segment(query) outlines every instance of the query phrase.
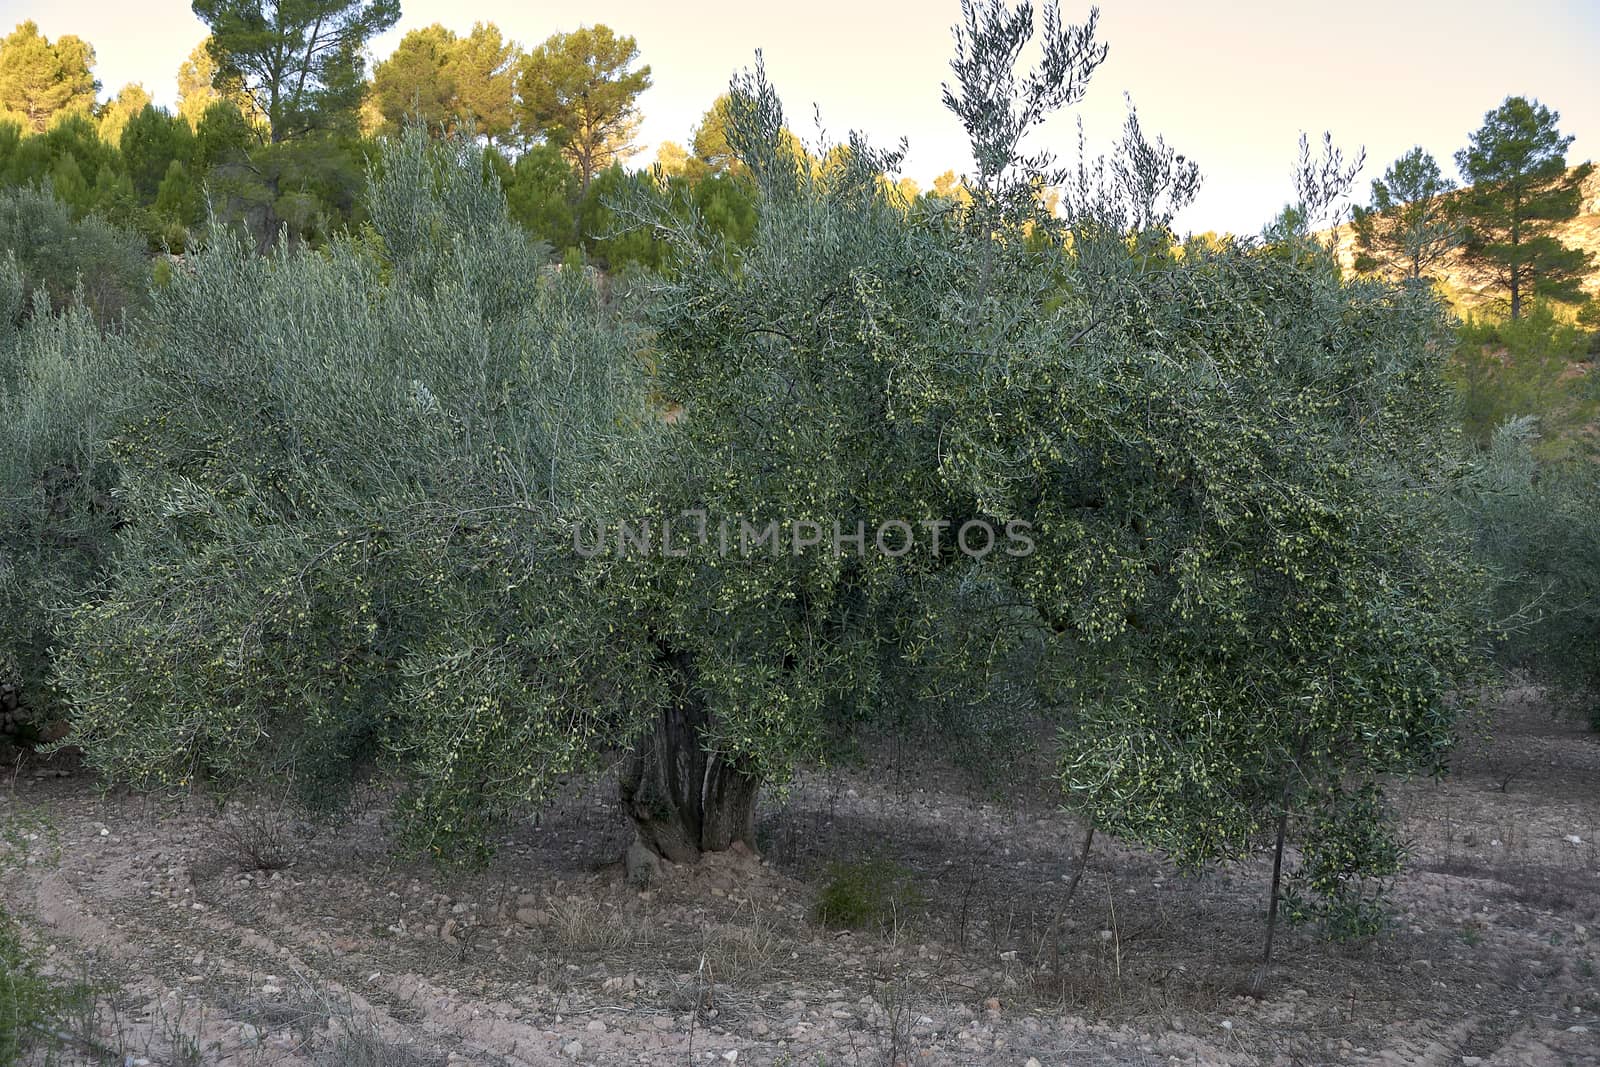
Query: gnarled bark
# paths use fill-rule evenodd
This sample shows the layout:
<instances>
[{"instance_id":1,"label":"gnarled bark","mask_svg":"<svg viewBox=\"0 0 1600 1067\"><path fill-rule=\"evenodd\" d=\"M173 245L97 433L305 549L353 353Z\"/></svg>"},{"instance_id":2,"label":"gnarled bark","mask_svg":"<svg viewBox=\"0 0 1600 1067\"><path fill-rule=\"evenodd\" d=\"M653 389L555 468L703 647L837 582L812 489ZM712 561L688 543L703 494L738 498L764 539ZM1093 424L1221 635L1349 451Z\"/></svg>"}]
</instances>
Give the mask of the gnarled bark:
<instances>
[{"instance_id":1,"label":"gnarled bark","mask_svg":"<svg viewBox=\"0 0 1600 1067\"><path fill-rule=\"evenodd\" d=\"M673 669L674 689L671 702L637 744L620 782L620 797L624 811L634 823L638 843L660 856L675 863L693 863L704 853L728 850L738 841L754 852L754 817L759 781L706 747L711 717L694 682L692 665L685 654L677 653L666 656Z\"/></svg>"}]
</instances>

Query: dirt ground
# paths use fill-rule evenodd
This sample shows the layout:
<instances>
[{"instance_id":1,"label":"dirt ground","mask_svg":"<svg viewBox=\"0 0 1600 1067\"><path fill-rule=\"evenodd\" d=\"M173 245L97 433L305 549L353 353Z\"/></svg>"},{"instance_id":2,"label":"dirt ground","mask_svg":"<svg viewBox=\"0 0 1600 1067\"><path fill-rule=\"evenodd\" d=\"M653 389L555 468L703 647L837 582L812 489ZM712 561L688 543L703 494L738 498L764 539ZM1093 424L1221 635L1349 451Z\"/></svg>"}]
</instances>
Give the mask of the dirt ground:
<instances>
[{"instance_id":1,"label":"dirt ground","mask_svg":"<svg viewBox=\"0 0 1600 1067\"><path fill-rule=\"evenodd\" d=\"M764 858L735 856L669 872L654 890L631 890L615 862L627 840L602 785L577 794L507 840L488 870L458 875L394 859L384 838L381 797L335 827L286 826L272 807L219 814L206 803L104 793L73 766L19 764L0 785L0 818L20 845L1 866L6 906L22 919L54 973L94 983L97 1006L63 1025L69 1048L37 1063L399 1066L559 1064L939 1065L1259 1064L1600 1065L1600 739L1522 690L1506 694L1492 716L1491 738L1464 743L1450 779L1406 784L1396 794L1414 859L1396 889L1394 930L1366 943L1328 944L1307 928L1282 931L1280 964L1259 999L1244 994L1259 947L1268 858L1188 877L1155 855L1100 841L1071 904L1061 906L1082 835L1042 791L1018 807L1000 807L908 767L809 778L765 804L759 837ZM864 862L905 882L887 922L851 933L815 921L817 891L840 867Z\"/></svg>"}]
</instances>

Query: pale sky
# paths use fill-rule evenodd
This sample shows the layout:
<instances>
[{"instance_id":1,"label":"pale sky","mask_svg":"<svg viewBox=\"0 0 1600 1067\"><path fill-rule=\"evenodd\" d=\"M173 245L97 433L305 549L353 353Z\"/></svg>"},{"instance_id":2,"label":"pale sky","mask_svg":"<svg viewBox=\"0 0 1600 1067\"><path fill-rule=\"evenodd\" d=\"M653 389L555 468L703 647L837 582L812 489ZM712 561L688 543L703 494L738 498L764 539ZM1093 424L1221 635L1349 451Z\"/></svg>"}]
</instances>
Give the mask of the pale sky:
<instances>
[{"instance_id":1,"label":"pale sky","mask_svg":"<svg viewBox=\"0 0 1600 1067\"><path fill-rule=\"evenodd\" d=\"M1364 200L1369 180L1414 143L1423 145L1454 176L1453 152L1507 94L1532 96L1560 112L1562 131L1577 136L1568 158L1574 162L1600 156L1600 4L1592 0L1520 0L1515 4L1468 0L1339 0L1317 5L1281 0L1104 0L1100 33L1111 49L1080 108L1093 151L1108 150L1123 121L1123 92L1131 93L1147 133L1158 133L1200 163L1205 180L1199 200L1178 220L1181 229L1255 231L1290 198L1298 132L1331 130L1340 146L1368 148L1368 165L1357 186ZM374 58L386 57L405 31L437 22L464 33L475 20L493 21L511 38L530 46L555 33L598 22L636 37L655 84L641 99L643 151L633 163L649 162L661 140L687 142L690 130L735 69L749 65L760 47L795 128L809 142L814 138L813 104L820 106L825 127L838 140L853 126L887 146L904 134L911 142L904 173L926 186L945 169L965 170L969 159L961 128L940 104L940 83L949 78L950 26L959 14L957 0L813 0L799 4L721 0L406 0L398 28L374 41ZM174 103L176 68L206 32L183 0L0 0L0 33L31 17L49 37L75 32L95 45L104 96L138 80L162 103ZM1072 160L1077 146L1072 113L1047 125L1034 142ZM1089 7L1068 2L1062 16L1081 21Z\"/></svg>"}]
</instances>

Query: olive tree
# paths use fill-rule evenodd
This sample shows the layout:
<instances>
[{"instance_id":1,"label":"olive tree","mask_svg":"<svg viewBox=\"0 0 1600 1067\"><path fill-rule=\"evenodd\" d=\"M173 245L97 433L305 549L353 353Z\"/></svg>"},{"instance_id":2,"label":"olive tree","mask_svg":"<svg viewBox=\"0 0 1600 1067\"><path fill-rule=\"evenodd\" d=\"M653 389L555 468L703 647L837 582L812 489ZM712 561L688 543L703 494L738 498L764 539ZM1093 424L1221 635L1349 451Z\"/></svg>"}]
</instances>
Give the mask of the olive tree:
<instances>
[{"instance_id":1,"label":"olive tree","mask_svg":"<svg viewBox=\"0 0 1600 1067\"><path fill-rule=\"evenodd\" d=\"M1525 416L1504 420L1479 456L1460 500L1479 555L1492 575L1490 607L1499 658L1506 666L1530 670L1600 730L1600 546L1593 534L1600 507L1600 484L1589 461L1540 462L1541 419Z\"/></svg>"},{"instance_id":2,"label":"olive tree","mask_svg":"<svg viewBox=\"0 0 1600 1067\"><path fill-rule=\"evenodd\" d=\"M43 284L30 297L24 287L27 277L9 252L0 257L0 716L33 731L59 717L58 700L49 686L56 614L82 602L99 581L110 550L118 511L113 496L116 474L108 440L122 401L111 384L123 374L119 339L102 334L81 290L58 314Z\"/></svg>"},{"instance_id":3,"label":"olive tree","mask_svg":"<svg viewBox=\"0 0 1600 1067\"><path fill-rule=\"evenodd\" d=\"M1441 492L1456 476L1439 373L1442 321L1430 299L1356 282L1248 247L1212 253L1189 245L1182 259L1161 270L1136 269L1067 300L1055 342L993 344L992 391L962 412L947 439L952 465L1035 522L1039 551L1011 565L1013 580L1051 636L1051 656L1041 678L1064 709L1060 774L1068 805L1117 835L1159 846L1182 862L1237 858L1269 831L1280 860L1289 821L1335 806L1345 787L1392 772L1439 768L1452 737L1451 692L1469 665L1470 615L1456 595L1470 576L1456 563L1466 555L1446 534Z\"/></svg>"},{"instance_id":4,"label":"olive tree","mask_svg":"<svg viewBox=\"0 0 1600 1067\"><path fill-rule=\"evenodd\" d=\"M643 514L661 528L680 515L696 523L684 559L655 554L610 563L610 587L639 644L657 650L665 691L674 694L642 736L623 778L623 797L646 845L675 860L753 840L753 801L760 782L786 779L799 762L815 759L859 722L904 711L918 688L914 649L938 637L936 600L925 587L940 559L922 548L891 556L876 544L880 523L945 519L957 508L934 476L932 428L905 421L891 411L893 374L909 360L925 359L958 336L940 319L940 299L960 280L935 233L908 229L876 180L897 159L855 139L840 168L816 174L784 145L782 109L759 68L734 82L732 139L758 185L759 223L752 246L736 255L694 209L657 215L681 261L652 298L653 358L660 395L680 413L666 447L671 477L643 489Z\"/></svg>"},{"instance_id":5,"label":"olive tree","mask_svg":"<svg viewBox=\"0 0 1600 1067\"><path fill-rule=\"evenodd\" d=\"M132 337L139 374L131 418L118 433L126 526L109 595L76 613L61 677L76 705L74 740L104 772L145 785L237 784L265 773L300 782L316 795L331 795L367 768L412 767L420 799L439 759L456 766L468 753L439 753L427 739L462 715L485 731L491 723L477 696L491 680L519 686L519 759L568 767L588 756L583 730L566 720L591 716L591 700L563 693L557 669L527 674L550 654L541 623L581 617L557 590L565 570L547 562L566 541L548 534L599 475L590 469L601 439L646 422L622 327L613 327L582 280L544 272L545 252L507 217L504 199L470 144L429 144L415 131L388 146L370 185L371 230L314 252L282 247L263 257L221 227L155 297L153 313ZM482 639L479 687L437 688L440 649Z\"/></svg>"},{"instance_id":6,"label":"olive tree","mask_svg":"<svg viewBox=\"0 0 1600 1067\"><path fill-rule=\"evenodd\" d=\"M1445 318L1427 292L1341 278L1326 251L1288 227L1270 241L1178 244L1170 224L1199 182L1196 167L1130 117L1117 151L1068 175L1023 142L1052 110L1074 101L1104 54L1093 33L1045 8L1041 65L1014 69L1036 28L1030 8L967 2L947 99L973 135L975 166L966 197L905 204L882 178L900 159L857 136L808 158L796 150L761 65L732 83L727 138L755 192L755 235L736 248L674 186L639 183L609 211L663 240L670 269L607 307L572 272L548 278L470 145L391 144L372 183L371 230L313 253L284 250L260 260L220 235L164 293L140 339L143 417L124 433L130 525L110 594L77 617L63 677L79 705L79 738L97 765L142 781L245 777L263 768L338 784L366 765L404 771L403 824L415 846L443 855L477 852L499 821L539 802L567 774L613 766L639 849L678 861L752 842L757 792L868 730L1021 732L1021 715L1055 724L1064 803L1102 829L1203 864L1276 844L1273 913L1287 841L1303 842L1297 915L1343 901L1368 916L1367 880L1394 868L1375 791L1389 773L1438 768L1449 744L1453 690L1471 664L1465 575L1441 508L1458 470L1439 371ZM1048 210L1043 184L1066 184L1063 213Z\"/></svg>"},{"instance_id":7,"label":"olive tree","mask_svg":"<svg viewBox=\"0 0 1600 1067\"><path fill-rule=\"evenodd\" d=\"M1029 524L1035 551L970 559L952 551L908 575L903 564L883 572L926 598L913 617L937 630L958 616L972 638L985 605L967 600L956 613L934 614L950 589L988 590L989 646L1005 659L940 648L935 660L994 678L1016 670L1024 642L993 639L1030 626L1038 709L1058 720L1065 802L1100 827L1194 863L1243 857L1266 837L1275 853L1269 912L1275 919L1286 840L1294 824L1306 843L1296 913L1371 923L1370 881L1392 872L1397 857L1372 792L1387 774L1441 769L1452 735L1453 691L1474 667L1470 572L1444 518L1449 486L1461 475L1441 373L1448 322L1430 294L1341 277L1326 251L1292 226L1271 241L1174 248L1169 221L1198 185L1194 165L1131 120L1113 157L1080 165L1063 220L1042 212L1034 188L1057 173L1044 155L1021 156L1020 136L1099 62L1091 36L1047 13L1042 66L1017 78L1006 73L1033 26L1027 15L993 4L967 6L948 100L976 134L970 209L911 220L895 239L857 221L844 228L850 256L798 307L782 279L711 261L682 273L689 290L666 303L693 328L676 360L699 375L685 422L764 473L821 471L835 492L851 485L848 447L836 440L799 464L749 446L808 434L770 400L818 390L800 363L723 411L716 399L774 358L825 352L829 389L863 381L872 455L893 458L888 472L856 467L878 514L930 514L954 528L976 518ZM763 245L788 230L790 272L827 257L807 242L830 231L809 217L781 221L789 187L828 217L844 212L836 193L819 202L777 146L781 118L758 83L734 88L734 130L752 113L769 133L740 147L763 189ZM1298 215L1309 219L1333 198L1342 160L1330 147L1326 167L1305 166ZM825 331L837 309L857 306L870 293L853 336ZM923 647L916 642L882 642L894 662ZM838 426L828 402L805 409Z\"/></svg>"},{"instance_id":8,"label":"olive tree","mask_svg":"<svg viewBox=\"0 0 1600 1067\"><path fill-rule=\"evenodd\" d=\"M650 786L647 818L624 786L648 844L669 838L654 823L746 827L751 781L782 773L835 730L929 711L925 695L959 681L978 703L1027 670L1035 710L1059 721L1065 801L1100 826L1194 863L1245 856L1264 837L1274 845L1273 917L1291 822L1305 841L1295 912L1371 926L1371 884L1396 866L1373 791L1388 773L1440 769L1452 735L1452 691L1473 668L1471 577L1444 513L1459 466L1441 372L1448 322L1429 294L1340 277L1326 250L1292 228L1273 241L1175 249L1169 222L1199 183L1195 166L1131 118L1111 159L1080 165L1064 221L1043 211L1037 185L1056 176L1046 155L1022 155L1022 136L1053 107L1070 102L1103 54L1087 26L1066 26L1048 9L1042 65L1018 77L1006 73L1033 28L1026 11L967 4L948 101L973 131L976 176L968 209L900 218L885 210L872 177L896 161L855 138L819 176L784 147L782 107L759 69L732 86L729 139L761 191L756 244L738 259L688 225L672 241L690 260L658 292L654 357L665 394L682 412L671 442L678 479L655 490L669 512L722 519L777 515L843 531L895 519L946 530L1027 526L1033 552L972 551L948 537L941 551L794 551L774 564L704 553L609 571L648 623L639 640L679 668L691 715L669 710L632 772ZM1334 198L1343 159L1330 148L1325 167L1305 166L1298 214L1309 219ZM735 818L684 810L733 794ZM676 761L697 737L704 759ZM724 831L689 844L721 847Z\"/></svg>"},{"instance_id":9,"label":"olive tree","mask_svg":"<svg viewBox=\"0 0 1600 1067\"><path fill-rule=\"evenodd\" d=\"M860 724L913 713L930 681L929 650L945 641L940 622L954 596L935 596L933 575L953 552L906 551L880 552L874 540L884 519L944 522L971 502L952 501L937 476L935 433L890 411L896 369L960 343L964 328L940 311L966 264L947 250L941 228L910 228L877 179L894 160L856 138L840 167L817 173L787 147L780 105L760 70L735 81L736 139L758 186L759 224L750 247L738 249L676 184L615 204L614 213L663 233L674 261L642 298L649 328L644 356L657 419L609 462L618 473L565 533L586 598L582 617L596 632L587 647L577 638L512 676L495 667L494 645L453 636L433 653L430 691L481 694L499 709L493 717L443 720L433 739L440 776L431 795L442 812L482 800L481 780L512 781L530 795L549 770L523 758L527 694L506 689L508 677L583 676L626 713L588 735L591 747L620 741L619 796L643 849L678 862L753 842L757 790L828 752Z\"/></svg>"},{"instance_id":10,"label":"olive tree","mask_svg":"<svg viewBox=\"0 0 1600 1067\"><path fill-rule=\"evenodd\" d=\"M1067 192L1056 292L1028 297L1029 243L983 226L983 312L957 357L925 366L918 392L925 417L941 424L942 473L994 514L1030 521L1037 551L994 561L1045 639L1036 673L1042 704L1060 720L1060 777L1066 804L1109 833L1160 848L1184 865L1244 857L1264 838L1274 846L1265 959L1269 961L1287 841L1297 827L1304 843L1294 911L1356 932L1372 927L1374 884L1395 870L1398 855L1375 791L1389 773L1441 770L1453 734L1453 692L1475 667L1471 572L1448 520L1449 489L1462 475L1442 373L1449 323L1430 293L1341 277L1327 250L1307 236L1307 223L1331 203L1351 172L1330 142L1320 166L1303 147L1299 200L1289 223L1266 239L1174 246L1169 223L1199 181L1192 164L1160 141L1149 141L1132 115L1112 157L1081 165ZM1013 38L998 19L970 47L1013 55ZM1009 180L1017 204L1040 171L1023 166ZM998 83L993 77L971 79L972 94Z\"/></svg>"}]
</instances>

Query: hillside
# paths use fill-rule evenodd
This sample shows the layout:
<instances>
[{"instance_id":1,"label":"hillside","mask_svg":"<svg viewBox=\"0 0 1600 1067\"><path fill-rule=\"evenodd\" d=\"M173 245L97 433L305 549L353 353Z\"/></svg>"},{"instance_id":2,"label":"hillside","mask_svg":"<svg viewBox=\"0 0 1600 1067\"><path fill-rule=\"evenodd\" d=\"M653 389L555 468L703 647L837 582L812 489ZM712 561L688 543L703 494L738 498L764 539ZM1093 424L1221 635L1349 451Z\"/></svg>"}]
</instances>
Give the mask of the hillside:
<instances>
[{"instance_id":1,"label":"hillside","mask_svg":"<svg viewBox=\"0 0 1600 1067\"><path fill-rule=\"evenodd\" d=\"M1585 250L1595 257L1595 267L1584 284L1585 290L1592 296L1600 296L1600 166L1583 184L1583 200L1579 215L1555 228L1555 234L1565 244ZM1440 274L1445 289L1459 310L1466 311L1484 306L1496 295L1485 281L1474 278L1457 253L1448 258ZM1347 224L1338 227L1336 252L1343 267L1352 271L1356 250L1352 227Z\"/></svg>"}]
</instances>

